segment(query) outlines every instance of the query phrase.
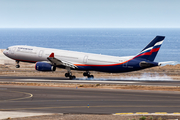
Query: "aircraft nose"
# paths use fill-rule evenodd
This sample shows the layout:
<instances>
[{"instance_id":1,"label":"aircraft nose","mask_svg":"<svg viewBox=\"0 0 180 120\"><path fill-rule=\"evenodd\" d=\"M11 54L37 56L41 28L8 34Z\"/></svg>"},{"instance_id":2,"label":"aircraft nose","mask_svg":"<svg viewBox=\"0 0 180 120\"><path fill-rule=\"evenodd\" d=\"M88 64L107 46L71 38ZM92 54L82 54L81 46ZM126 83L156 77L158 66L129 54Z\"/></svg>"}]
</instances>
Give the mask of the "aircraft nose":
<instances>
[{"instance_id":1,"label":"aircraft nose","mask_svg":"<svg viewBox=\"0 0 180 120\"><path fill-rule=\"evenodd\" d=\"M4 49L3 54L7 56L8 53L6 49L5 51Z\"/></svg>"}]
</instances>

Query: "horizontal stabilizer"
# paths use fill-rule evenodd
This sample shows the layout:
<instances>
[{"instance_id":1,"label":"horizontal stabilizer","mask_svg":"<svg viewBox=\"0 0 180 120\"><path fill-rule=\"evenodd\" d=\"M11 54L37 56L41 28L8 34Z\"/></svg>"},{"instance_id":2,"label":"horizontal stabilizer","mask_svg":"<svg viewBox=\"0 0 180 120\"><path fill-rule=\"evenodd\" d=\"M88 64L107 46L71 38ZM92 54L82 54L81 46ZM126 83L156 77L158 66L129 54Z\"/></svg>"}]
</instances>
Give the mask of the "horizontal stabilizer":
<instances>
[{"instance_id":1,"label":"horizontal stabilizer","mask_svg":"<svg viewBox=\"0 0 180 120\"><path fill-rule=\"evenodd\" d=\"M169 64L174 65L179 63L176 61L166 61L164 62L158 62L159 65L164 65L162 66L167 65Z\"/></svg>"}]
</instances>

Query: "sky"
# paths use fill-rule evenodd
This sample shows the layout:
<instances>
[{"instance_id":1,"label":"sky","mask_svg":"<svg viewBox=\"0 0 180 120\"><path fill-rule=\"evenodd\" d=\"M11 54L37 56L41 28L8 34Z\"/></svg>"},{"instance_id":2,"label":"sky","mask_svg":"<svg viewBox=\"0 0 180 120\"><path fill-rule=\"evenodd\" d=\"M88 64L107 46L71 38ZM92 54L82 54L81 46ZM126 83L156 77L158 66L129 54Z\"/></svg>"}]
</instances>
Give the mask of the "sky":
<instances>
[{"instance_id":1,"label":"sky","mask_svg":"<svg viewBox=\"0 0 180 120\"><path fill-rule=\"evenodd\" d=\"M0 28L180 28L180 0L0 0Z\"/></svg>"}]
</instances>

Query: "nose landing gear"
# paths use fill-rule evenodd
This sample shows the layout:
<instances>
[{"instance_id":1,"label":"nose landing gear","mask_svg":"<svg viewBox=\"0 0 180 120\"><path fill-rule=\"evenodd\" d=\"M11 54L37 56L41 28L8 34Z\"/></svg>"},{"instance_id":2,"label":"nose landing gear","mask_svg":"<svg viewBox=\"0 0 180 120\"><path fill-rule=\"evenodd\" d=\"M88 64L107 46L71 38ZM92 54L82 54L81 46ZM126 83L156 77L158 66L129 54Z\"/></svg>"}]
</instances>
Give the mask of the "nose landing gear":
<instances>
[{"instance_id":1,"label":"nose landing gear","mask_svg":"<svg viewBox=\"0 0 180 120\"><path fill-rule=\"evenodd\" d=\"M20 68L19 61L16 60L17 66L16 64L16 68Z\"/></svg>"}]
</instances>

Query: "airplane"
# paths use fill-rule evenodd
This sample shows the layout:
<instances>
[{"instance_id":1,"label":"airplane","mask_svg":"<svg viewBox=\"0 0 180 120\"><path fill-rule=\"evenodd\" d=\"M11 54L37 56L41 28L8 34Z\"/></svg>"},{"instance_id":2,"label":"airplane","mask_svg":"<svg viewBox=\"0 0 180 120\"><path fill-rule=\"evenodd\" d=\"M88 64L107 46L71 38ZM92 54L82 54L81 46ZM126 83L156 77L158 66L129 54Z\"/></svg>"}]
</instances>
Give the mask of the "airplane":
<instances>
[{"instance_id":1,"label":"airplane","mask_svg":"<svg viewBox=\"0 0 180 120\"><path fill-rule=\"evenodd\" d=\"M159 66L162 64L159 62L154 62L154 60L164 40L165 36L156 36L141 52L134 56L126 56L122 57L105 55L88 53L57 49L45 48L32 46L20 45L11 46L9 47L5 50L3 52L4 55L16 61L16 68L20 68L19 62L26 62L35 63L35 69L38 71L55 71L57 67L58 68L63 68L67 70L67 73L65 73L65 77L69 77L69 79L76 79L76 76L72 75L71 69L72 70L78 70L85 71L82 76L86 76L89 78L94 78L94 76L90 74L90 71L97 71L111 73L118 73L134 71L157 66Z\"/></svg>"}]
</instances>

